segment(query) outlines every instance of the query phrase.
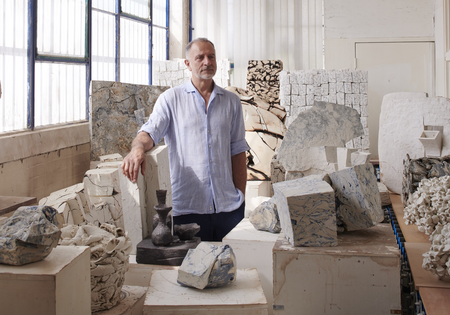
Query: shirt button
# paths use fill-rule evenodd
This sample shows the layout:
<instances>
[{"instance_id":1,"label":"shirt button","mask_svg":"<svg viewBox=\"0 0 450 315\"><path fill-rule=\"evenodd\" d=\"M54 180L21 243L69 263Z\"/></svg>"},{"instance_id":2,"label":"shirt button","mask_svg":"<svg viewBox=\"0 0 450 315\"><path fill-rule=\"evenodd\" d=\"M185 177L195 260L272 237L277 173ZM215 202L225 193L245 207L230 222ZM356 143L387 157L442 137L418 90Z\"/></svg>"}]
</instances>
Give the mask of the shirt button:
<instances>
[{"instance_id":1,"label":"shirt button","mask_svg":"<svg viewBox=\"0 0 450 315\"><path fill-rule=\"evenodd\" d=\"M212 162L212 160L209 160L209 162Z\"/></svg>"}]
</instances>

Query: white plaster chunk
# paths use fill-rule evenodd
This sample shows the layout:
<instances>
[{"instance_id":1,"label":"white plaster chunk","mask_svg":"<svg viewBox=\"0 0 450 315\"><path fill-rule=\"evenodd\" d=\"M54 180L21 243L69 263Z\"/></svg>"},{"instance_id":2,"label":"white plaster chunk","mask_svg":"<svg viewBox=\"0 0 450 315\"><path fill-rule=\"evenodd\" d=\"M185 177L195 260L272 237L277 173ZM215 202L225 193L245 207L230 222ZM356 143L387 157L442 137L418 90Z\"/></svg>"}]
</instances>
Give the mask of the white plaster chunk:
<instances>
[{"instance_id":1,"label":"white plaster chunk","mask_svg":"<svg viewBox=\"0 0 450 315\"><path fill-rule=\"evenodd\" d=\"M337 151L338 169L341 170L352 166L351 161L351 155L352 153L357 151L357 149L353 148L339 147L338 146Z\"/></svg>"},{"instance_id":2,"label":"white plaster chunk","mask_svg":"<svg viewBox=\"0 0 450 315\"><path fill-rule=\"evenodd\" d=\"M411 159L417 159L424 156L423 144L418 139L422 132L425 126L443 126L443 136L441 156L450 155L450 100L442 97L420 97L404 99L396 99L394 95L387 94L383 99L380 116L379 141L379 153L380 167L382 182L388 187L390 191L400 194L402 193L402 184L403 160L408 153ZM403 114L408 111L408 116Z\"/></svg>"},{"instance_id":3,"label":"white plaster chunk","mask_svg":"<svg viewBox=\"0 0 450 315\"><path fill-rule=\"evenodd\" d=\"M314 94L307 94L306 97L306 105L308 105L309 106L314 104Z\"/></svg>"},{"instance_id":4,"label":"white plaster chunk","mask_svg":"<svg viewBox=\"0 0 450 315\"><path fill-rule=\"evenodd\" d=\"M364 164L366 164L370 162L370 157L372 155L368 152L353 152L351 155L351 162L352 166Z\"/></svg>"},{"instance_id":5,"label":"white plaster chunk","mask_svg":"<svg viewBox=\"0 0 450 315\"><path fill-rule=\"evenodd\" d=\"M352 92L352 84L349 82L345 82L344 85L344 93L349 94L353 93Z\"/></svg>"},{"instance_id":6,"label":"white plaster chunk","mask_svg":"<svg viewBox=\"0 0 450 315\"><path fill-rule=\"evenodd\" d=\"M332 93L334 94L329 94L328 97L328 102L333 103L335 103L336 105L337 101L337 97L336 93Z\"/></svg>"},{"instance_id":7,"label":"white plaster chunk","mask_svg":"<svg viewBox=\"0 0 450 315\"><path fill-rule=\"evenodd\" d=\"M229 245L225 245L218 247L214 245L203 242L201 242L196 249L190 249L178 270L178 275L177 282L183 285L199 289L203 289L209 287L215 287L224 285L235 281L237 276L236 261L235 255Z\"/></svg>"},{"instance_id":8,"label":"white plaster chunk","mask_svg":"<svg viewBox=\"0 0 450 315\"><path fill-rule=\"evenodd\" d=\"M346 106L350 106L351 107L353 103L353 95L351 94L345 94L345 104Z\"/></svg>"},{"instance_id":9,"label":"white plaster chunk","mask_svg":"<svg viewBox=\"0 0 450 315\"><path fill-rule=\"evenodd\" d=\"M314 160L316 155L306 155L310 148L315 148L311 153L319 153L321 156L321 151L317 147L329 146L340 147L344 146L346 142L364 133L358 113L353 109L339 105L328 103L318 102L310 109L300 113L291 125L285 135L279 150L278 158L287 171L299 171L308 169L317 164Z\"/></svg>"},{"instance_id":10,"label":"white plaster chunk","mask_svg":"<svg viewBox=\"0 0 450 315\"><path fill-rule=\"evenodd\" d=\"M329 91L329 85L327 84L322 84L321 87L321 95L323 96L328 95Z\"/></svg>"},{"instance_id":11,"label":"white plaster chunk","mask_svg":"<svg viewBox=\"0 0 450 315\"><path fill-rule=\"evenodd\" d=\"M336 93L343 93L345 92L344 88L344 84L341 80L340 82L336 82Z\"/></svg>"},{"instance_id":12,"label":"white plaster chunk","mask_svg":"<svg viewBox=\"0 0 450 315\"><path fill-rule=\"evenodd\" d=\"M122 161L113 161L109 162L104 162L97 164L96 168L100 169L103 168L108 168L117 169L122 163Z\"/></svg>"},{"instance_id":13,"label":"white plaster chunk","mask_svg":"<svg viewBox=\"0 0 450 315\"><path fill-rule=\"evenodd\" d=\"M254 209L249 216L249 220L256 229L262 231L267 231L273 233L280 233L281 229L278 213L276 206L272 200L263 202Z\"/></svg>"},{"instance_id":14,"label":"white plaster chunk","mask_svg":"<svg viewBox=\"0 0 450 315\"><path fill-rule=\"evenodd\" d=\"M292 103L291 101L292 106L296 106L298 107L305 106L306 104L306 100L305 95L292 95L291 97Z\"/></svg>"},{"instance_id":15,"label":"white plaster chunk","mask_svg":"<svg viewBox=\"0 0 450 315\"><path fill-rule=\"evenodd\" d=\"M430 237L431 246L429 251L423 254L423 262L422 266L424 269L429 271L433 274L440 280L450 276L450 227L449 223L444 225L438 225L435 230Z\"/></svg>"},{"instance_id":16,"label":"white plaster chunk","mask_svg":"<svg viewBox=\"0 0 450 315\"><path fill-rule=\"evenodd\" d=\"M343 82L352 82L353 80L352 75L352 71L350 70L344 69L343 71L342 69L343 78Z\"/></svg>"},{"instance_id":17,"label":"white plaster chunk","mask_svg":"<svg viewBox=\"0 0 450 315\"><path fill-rule=\"evenodd\" d=\"M84 208L86 205L82 200L79 195L83 189L79 190L81 185L74 185L67 189L60 190L51 194L47 197L45 197L39 200L39 205L45 205L50 206L54 208L61 214L64 219L64 224L81 224L84 220Z\"/></svg>"},{"instance_id":18,"label":"white plaster chunk","mask_svg":"<svg viewBox=\"0 0 450 315\"><path fill-rule=\"evenodd\" d=\"M330 185L325 181L323 175L316 175L293 180L276 183L273 186L275 194L274 199L277 207L283 233L287 240L294 246L336 246L337 242L335 200L334 192Z\"/></svg>"},{"instance_id":19,"label":"white plaster chunk","mask_svg":"<svg viewBox=\"0 0 450 315\"><path fill-rule=\"evenodd\" d=\"M300 85L299 86L299 95L303 95L307 94L307 85L302 84Z\"/></svg>"},{"instance_id":20,"label":"white plaster chunk","mask_svg":"<svg viewBox=\"0 0 450 315\"><path fill-rule=\"evenodd\" d=\"M122 205L122 198L121 194L111 196L89 196L90 210L90 215L86 219L86 221L95 225L99 225L103 223L113 224L117 227L124 228L123 216Z\"/></svg>"},{"instance_id":21,"label":"white plaster chunk","mask_svg":"<svg viewBox=\"0 0 450 315\"><path fill-rule=\"evenodd\" d=\"M294 95L299 95L299 91L300 89L298 84L295 83L291 85L291 94ZM281 87L280 89L280 94L281 92Z\"/></svg>"},{"instance_id":22,"label":"white plaster chunk","mask_svg":"<svg viewBox=\"0 0 450 315\"><path fill-rule=\"evenodd\" d=\"M307 85L306 88L306 94L310 95L310 94L314 95L315 93L315 86L313 85Z\"/></svg>"},{"instance_id":23,"label":"white plaster chunk","mask_svg":"<svg viewBox=\"0 0 450 315\"><path fill-rule=\"evenodd\" d=\"M336 94L336 98L337 102L335 102L339 105L345 105L345 94L343 93L338 93Z\"/></svg>"},{"instance_id":24,"label":"white plaster chunk","mask_svg":"<svg viewBox=\"0 0 450 315\"><path fill-rule=\"evenodd\" d=\"M334 191L336 195L336 215L338 220L342 221L346 230L350 231L367 228L375 225L384 220L384 215L381 206L381 200L372 164L363 164L335 172L329 174Z\"/></svg>"},{"instance_id":25,"label":"white plaster chunk","mask_svg":"<svg viewBox=\"0 0 450 315\"><path fill-rule=\"evenodd\" d=\"M99 157L101 163L105 162L122 161L123 161L123 157L118 153L113 153L115 154L104 155Z\"/></svg>"},{"instance_id":26,"label":"white plaster chunk","mask_svg":"<svg viewBox=\"0 0 450 315\"><path fill-rule=\"evenodd\" d=\"M83 180L85 192L90 196L110 196L121 191L118 180L118 169L113 169L105 168L103 169L93 169L86 172Z\"/></svg>"}]
</instances>

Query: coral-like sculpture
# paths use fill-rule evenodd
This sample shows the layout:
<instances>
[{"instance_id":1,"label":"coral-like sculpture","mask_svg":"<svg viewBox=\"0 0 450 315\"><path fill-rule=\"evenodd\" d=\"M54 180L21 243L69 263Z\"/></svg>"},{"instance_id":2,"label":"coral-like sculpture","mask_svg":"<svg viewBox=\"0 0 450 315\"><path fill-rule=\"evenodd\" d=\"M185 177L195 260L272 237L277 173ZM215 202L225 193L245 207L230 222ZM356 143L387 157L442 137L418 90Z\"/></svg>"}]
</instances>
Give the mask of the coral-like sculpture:
<instances>
[{"instance_id":1,"label":"coral-like sculpture","mask_svg":"<svg viewBox=\"0 0 450 315\"><path fill-rule=\"evenodd\" d=\"M19 207L12 216L5 221L0 227L0 263L12 265L22 265L39 261L45 259L57 245L61 233L60 229L63 223L63 219L54 208L46 206L30 206L28 207Z\"/></svg>"},{"instance_id":2,"label":"coral-like sculpture","mask_svg":"<svg viewBox=\"0 0 450 315\"><path fill-rule=\"evenodd\" d=\"M449 203L450 199L450 176L436 177L438 178L423 179L420 183L418 188L409 199L409 204L404 209L404 218L406 224L414 224L418 226L419 231L423 232L428 235L432 234L437 225L447 225L450 221L450 207Z\"/></svg>"},{"instance_id":3,"label":"coral-like sculpture","mask_svg":"<svg viewBox=\"0 0 450 315\"><path fill-rule=\"evenodd\" d=\"M444 226L440 225L436 226L435 230L430 237L431 246L430 251L423 254L423 263L422 267L427 270L434 274L438 279L442 279L447 276L450 276L450 226L448 224Z\"/></svg>"},{"instance_id":4,"label":"coral-like sculpture","mask_svg":"<svg viewBox=\"0 0 450 315\"><path fill-rule=\"evenodd\" d=\"M132 248L132 244L130 239L121 228L117 228L113 225L104 223L99 227L91 225L81 225L83 226L69 225L62 229L61 240L60 245L86 246L90 246L91 252L91 261L90 265L91 277L91 310L94 312L111 308L118 304L125 274L129 267L129 255Z\"/></svg>"}]
</instances>

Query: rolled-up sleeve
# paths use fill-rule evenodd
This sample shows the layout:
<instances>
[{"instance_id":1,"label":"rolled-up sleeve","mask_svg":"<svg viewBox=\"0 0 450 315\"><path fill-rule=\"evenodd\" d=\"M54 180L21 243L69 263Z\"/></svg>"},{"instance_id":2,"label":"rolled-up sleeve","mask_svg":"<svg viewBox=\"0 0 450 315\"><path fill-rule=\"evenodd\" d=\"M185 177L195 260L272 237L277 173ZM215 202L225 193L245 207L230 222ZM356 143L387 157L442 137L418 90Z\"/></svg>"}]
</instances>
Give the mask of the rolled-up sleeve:
<instances>
[{"instance_id":1,"label":"rolled-up sleeve","mask_svg":"<svg viewBox=\"0 0 450 315\"><path fill-rule=\"evenodd\" d=\"M168 130L170 121L169 109L167 105L166 99L163 93L157 100L148 120L140 129L138 133L143 131L149 134L153 140L155 144L159 143L166 134Z\"/></svg>"},{"instance_id":2,"label":"rolled-up sleeve","mask_svg":"<svg viewBox=\"0 0 450 315\"><path fill-rule=\"evenodd\" d=\"M242 105L239 98L236 95L233 100L235 108L232 124L231 131L231 157L242 152L249 150L249 148L245 139L245 125L243 115Z\"/></svg>"}]
</instances>

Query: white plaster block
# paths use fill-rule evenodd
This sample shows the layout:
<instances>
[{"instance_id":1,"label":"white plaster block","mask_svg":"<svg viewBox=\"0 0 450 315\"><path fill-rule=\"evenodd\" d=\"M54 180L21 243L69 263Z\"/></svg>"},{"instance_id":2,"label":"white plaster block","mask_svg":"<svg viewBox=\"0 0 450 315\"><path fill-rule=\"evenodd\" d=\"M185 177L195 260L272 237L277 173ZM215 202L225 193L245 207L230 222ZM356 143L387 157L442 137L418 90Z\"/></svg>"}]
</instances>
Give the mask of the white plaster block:
<instances>
[{"instance_id":1,"label":"white plaster block","mask_svg":"<svg viewBox=\"0 0 450 315\"><path fill-rule=\"evenodd\" d=\"M384 219L384 215L381 206L381 201L376 179L372 164L358 165L329 174L333 188L336 194L336 198L340 202L336 202L336 216L344 225L347 231L351 231L370 227L376 225Z\"/></svg>"},{"instance_id":2,"label":"white plaster block","mask_svg":"<svg viewBox=\"0 0 450 315\"><path fill-rule=\"evenodd\" d=\"M335 93L330 93L328 96L328 102L333 103L335 103L336 105L337 101L337 94Z\"/></svg>"},{"instance_id":3,"label":"white plaster block","mask_svg":"<svg viewBox=\"0 0 450 315\"><path fill-rule=\"evenodd\" d=\"M126 210L123 211L124 227L133 244L131 254L136 254L136 246L142 239L148 236L147 214L145 200L145 184L144 179L139 170L137 182L133 183L126 177L124 176L122 172L119 172L119 178L121 190L122 202L122 208Z\"/></svg>"},{"instance_id":4,"label":"white plaster block","mask_svg":"<svg viewBox=\"0 0 450 315\"><path fill-rule=\"evenodd\" d=\"M361 105L361 116L364 117L368 117L369 113L368 110L368 106L366 105Z\"/></svg>"},{"instance_id":5,"label":"white plaster block","mask_svg":"<svg viewBox=\"0 0 450 315\"><path fill-rule=\"evenodd\" d=\"M349 94L353 93L352 92L352 84L349 82L345 82L344 85L344 93Z\"/></svg>"},{"instance_id":6,"label":"white plaster block","mask_svg":"<svg viewBox=\"0 0 450 315\"><path fill-rule=\"evenodd\" d=\"M122 161L114 161L110 162L104 162L97 164L96 168L100 169L101 168L111 168L116 169L121 165Z\"/></svg>"},{"instance_id":7,"label":"white plaster block","mask_svg":"<svg viewBox=\"0 0 450 315\"><path fill-rule=\"evenodd\" d=\"M328 71L322 71L321 76L321 84L328 84L329 80L329 76Z\"/></svg>"},{"instance_id":8,"label":"white plaster block","mask_svg":"<svg viewBox=\"0 0 450 315\"><path fill-rule=\"evenodd\" d=\"M309 95L314 95L315 91L315 89L314 85L307 85L306 88L306 94Z\"/></svg>"},{"instance_id":9,"label":"white plaster block","mask_svg":"<svg viewBox=\"0 0 450 315\"><path fill-rule=\"evenodd\" d=\"M280 85L288 85L290 84L288 72L283 70L284 71L281 71L279 75Z\"/></svg>"},{"instance_id":10,"label":"white plaster block","mask_svg":"<svg viewBox=\"0 0 450 315\"><path fill-rule=\"evenodd\" d=\"M319 87L321 85L322 79L321 80L322 75L320 74L315 74L313 80L314 78L314 86Z\"/></svg>"},{"instance_id":11,"label":"white plaster block","mask_svg":"<svg viewBox=\"0 0 450 315\"><path fill-rule=\"evenodd\" d=\"M314 105L314 94L307 94L306 97L306 105Z\"/></svg>"},{"instance_id":12,"label":"white plaster block","mask_svg":"<svg viewBox=\"0 0 450 315\"><path fill-rule=\"evenodd\" d=\"M167 190L166 199L166 204L170 206L172 205L172 196L170 176L170 170L168 152L168 148L166 144L161 146L157 146L146 153L145 160L146 165L144 178L145 186L145 202L147 209L147 218L148 234L151 234L153 225L153 217L156 213L155 207L158 203L156 195L156 190Z\"/></svg>"},{"instance_id":13,"label":"white plaster block","mask_svg":"<svg viewBox=\"0 0 450 315\"><path fill-rule=\"evenodd\" d=\"M85 192L90 196L111 196L115 193L120 192L120 186L118 181L118 177L119 169L102 168L104 169L93 169L86 172L83 180Z\"/></svg>"},{"instance_id":14,"label":"white plaster block","mask_svg":"<svg viewBox=\"0 0 450 315\"><path fill-rule=\"evenodd\" d=\"M294 95L299 95L299 85L295 83L291 85L291 94ZM281 91L280 92L281 94Z\"/></svg>"},{"instance_id":15,"label":"white plaster block","mask_svg":"<svg viewBox=\"0 0 450 315\"><path fill-rule=\"evenodd\" d=\"M300 85L299 86L299 95L303 95L307 94L307 85L302 84Z\"/></svg>"},{"instance_id":16,"label":"white plaster block","mask_svg":"<svg viewBox=\"0 0 450 315\"><path fill-rule=\"evenodd\" d=\"M352 77L352 71L345 69L344 69L342 73L343 73L343 82L352 82L353 78ZM350 91L349 93L351 93Z\"/></svg>"},{"instance_id":17,"label":"white plaster block","mask_svg":"<svg viewBox=\"0 0 450 315\"><path fill-rule=\"evenodd\" d=\"M86 208L88 208L85 196L84 198L83 184L77 184L67 188L51 193L50 196L42 198L39 202L39 205L45 205L53 207L60 213L63 215L64 221L67 224L81 224L84 220L84 212Z\"/></svg>"},{"instance_id":18,"label":"white plaster block","mask_svg":"<svg viewBox=\"0 0 450 315\"><path fill-rule=\"evenodd\" d=\"M321 95L328 95L329 91L329 85L327 84L322 84L321 87Z\"/></svg>"},{"instance_id":19,"label":"white plaster block","mask_svg":"<svg viewBox=\"0 0 450 315\"><path fill-rule=\"evenodd\" d=\"M351 94L345 94L345 104L346 106L350 106L350 108L353 102L353 95Z\"/></svg>"},{"instance_id":20,"label":"white plaster block","mask_svg":"<svg viewBox=\"0 0 450 315\"><path fill-rule=\"evenodd\" d=\"M368 83L361 83L359 84L360 90L359 88L360 92L359 93L363 94L367 94L368 90Z\"/></svg>"},{"instance_id":21,"label":"white plaster block","mask_svg":"<svg viewBox=\"0 0 450 315\"><path fill-rule=\"evenodd\" d=\"M112 154L100 156L100 162L108 162L119 161L123 161L123 157L118 153L113 153L115 154Z\"/></svg>"},{"instance_id":22,"label":"white plaster block","mask_svg":"<svg viewBox=\"0 0 450 315\"><path fill-rule=\"evenodd\" d=\"M330 84L331 82L335 83L336 81L336 71L334 70L329 70L328 73L328 77Z\"/></svg>"},{"instance_id":23,"label":"white plaster block","mask_svg":"<svg viewBox=\"0 0 450 315\"><path fill-rule=\"evenodd\" d=\"M338 169L341 170L352 166L351 155L352 153L357 151L357 149L353 148L338 147L337 149Z\"/></svg>"},{"instance_id":24,"label":"white plaster block","mask_svg":"<svg viewBox=\"0 0 450 315\"><path fill-rule=\"evenodd\" d=\"M166 63L167 71L177 71L178 69L178 62L176 61L172 61L171 60L164 62Z\"/></svg>"},{"instance_id":25,"label":"white plaster block","mask_svg":"<svg viewBox=\"0 0 450 315\"><path fill-rule=\"evenodd\" d=\"M353 152L351 155L351 162L352 166L364 164L366 164L370 162L370 157L372 155L368 152Z\"/></svg>"},{"instance_id":26,"label":"white plaster block","mask_svg":"<svg viewBox=\"0 0 450 315\"><path fill-rule=\"evenodd\" d=\"M360 101L360 105L364 105L367 106L368 104L368 99L367 94L361 94Z\"/></svg>"},{"instance_id":27,"label":"white plaster block","mask_svg":"<svg viewBox=\"0 0 450 315\"><path fill-rule=\"evenodd\" d=\"M321 86L315 86L314 94L317 98L317 96L321 96L322 95L321 90L322 92Z\"/></svg>"},{"instance_id":28,"label":"white plaster block","mask_svg":"<svg viewBox=\"0 0 450 315\"><path fill-rule=\"evenodd\" d=\"M366 117L361 117L361 123L363 127L364 128L368 128L368 118Z\"/></svg>"},{"instance_id":29,"label":"white plaster block","mask_svg":"<svg viewBox=\"0 0 450 315\"><path fill-rule=\"evenodd\" d=\"M352 105L356 106L355 105L359 106L360 105L361 95L362 94L353 94L353 95Z\"/></svg>"},{"instance_id":30,"label":"white plaster block","mask_svg":"<svg viewBox=\"0 0 450 315\"><path fill-rule=\"evenodd\" d=\"M328 95L324 95L321 97L321 101L325 102L329 102L329 96Z\"/></svg>"},{"instance_id":31,"label":"white plaster block","mask_svg":"<svg viewBox=\"0 0 450 315\"><path fill-rule=\"evenodd\" d=\"M90 263L90 251L88 246L57 246L44 260L21 266L0 265L0 301L2 314L13 314L84 315L91 315Z\"/></svg>"},{"instance_id":32,"label":"white plaster block","mask_svg":"<svg viewBox=\"0 0 450 315\"><path fill-rule=\"evenodd\" d=\"M283 85L281 86L280 87L280 95L290 95L291 93L291 89L290 91L291 86L289 85Z\"/></svg>"},{"instance_id":33,"label":"white plaster block","mask_svg":"<svg viewBox=\"0 0 450 315\"><path fill-rule=\"evenodd\" d=\"M361 73L361 78L360 82L362 82L367 83L368 81L368 71L366 70L361 70L360 75Z\"/></svg>"},{"instance_id":34,"label":"white plaster block","mask_svg":"<svg viewBox=\"0 0 450 315\"><path fill-rule=\"evenodd\" d=\"M336 92L336 83L334 83L330 82L328 85L328 90L329 94L335 94Z\"/></svg>"},{"instance_id":35,"label":"white plaster block","mask_svg":"<svg viewBox=\"0 0 450 315\"><path fill-rule=\"evenodd\" d=\"M289 81L291 85L296 84L298 84L297 75L295 73L291 73L290 75L289 73Z\"/></svg>"},{"instance_id":36,"label":"white plaster block","mask_svg":"<svg viewBox=\"0 0 450 315\"><path fill-rule=\"evenodd\" d=\"M314 72L309 70L305 72L304 79L304 84L311 85L315 84L314 83Z\"/></svg>"},{"instance_id":37,"label":"white plaster block","mask_svg":"<svg viewBox=\"0 0 450 315\"><path fill-rule=\"evenodd\" d=\"M315 95L314 98L315 101L322 101L322 96L320 95Z\"/></svg>"},{"instance_id":38,"label":"white plaster block","mask_svg":"<svg viewBox=\"0 0 450 315\"><path fill-rule=\"evenodd\" d=\"M274 191L274 200L277 206L283 233L287 240L294 246L337 246L336 218L334 192L330 185L323 180L323 175L315 175L293 180L276 183L273 185Z\"/></svg>"},{"instance_id":39,"label":"white plaster block","mask_svg":"<svg viewBox=\"0 0 450 315\"><path fill-rule=\"evenodd\" d=\"M299 107L307 105L306 104L306 99L305 95L292 95L291 98L291 105Z\"/></svg>"},{"instance_id":40,"label":"white plaster block","mask_svg":"<svg viewBox=\"0 0 450 315\"><path fill-rule=\"evenodd\" d=\"M336 92L339 93L344 93L345 89L344 88L344 83L342 82L336 82Z\"/></svg>"},{"instance_id":41,"label":"white plaster block","mask_svg":"<svg viewBox=\"0 0 450 315\"><path fill-rule=\"evenodd\" d=\"M342 82L344 81L344 77L343 70L336 70L336 82Z\"/></svg>"},{"instance_id":42,"label":"white plaster block","mask_svg":"<svg viewBox=\"0 0 450 315\"><path fill-rule=\"evenodd\" d=\"M352 73L352 82L358 83L361 82L362 76L361 71L359 70L353 70Z\"/></svg>"},{"instance_id":43,"label":"white plaster block","mask_svg":"<svg viewBox=\"0 0 450 315\"><path fill-rule=\"evenodd\" d=\"M359 94L360 92L360 88L359 83L353 83L351 84L351 88L352 92L351 93L355 94Z\"/></svg>"},{"instance_id":44,"label":"white plaster block","mask_svg":"<svg viewBox=\"0 0 450 315\"><path fill-rule=\"evenodd\" d=\"M337 93L336 96L337 104L340 105L345 105L345 94L343 93Z\"/></svg>"}]
</instances>

